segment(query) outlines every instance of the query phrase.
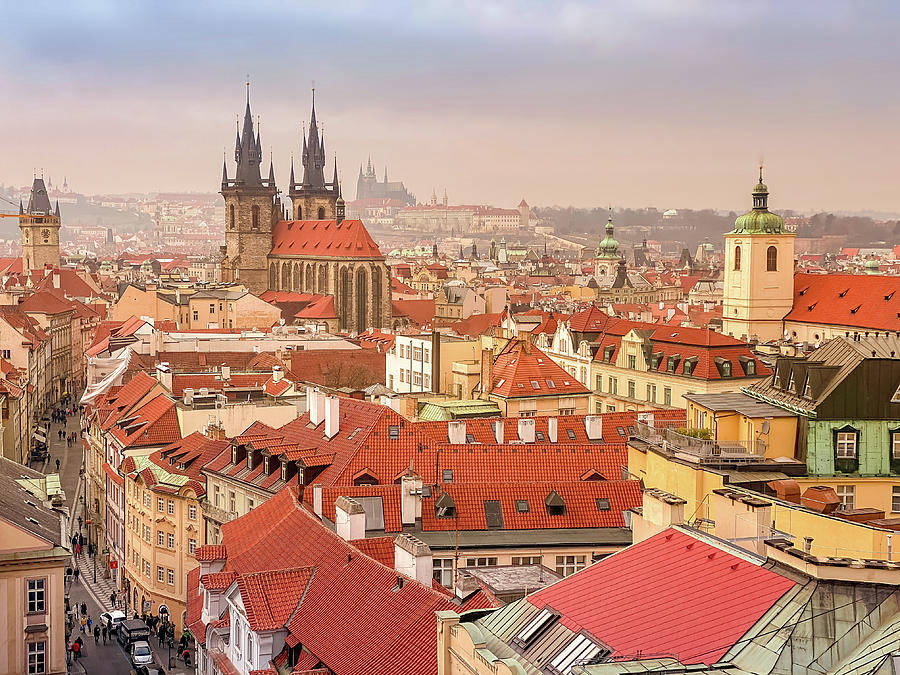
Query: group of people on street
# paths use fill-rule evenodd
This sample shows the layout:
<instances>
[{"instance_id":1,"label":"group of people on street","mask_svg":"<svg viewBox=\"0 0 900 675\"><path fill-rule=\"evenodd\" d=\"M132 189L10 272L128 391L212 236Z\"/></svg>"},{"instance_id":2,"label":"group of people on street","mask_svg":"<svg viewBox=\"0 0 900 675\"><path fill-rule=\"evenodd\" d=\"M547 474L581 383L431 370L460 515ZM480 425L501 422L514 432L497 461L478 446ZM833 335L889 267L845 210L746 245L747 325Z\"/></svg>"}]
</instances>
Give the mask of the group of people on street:
<instances>
[{"instance_id":1,"label":"group of people on street","mask_svg":"<svg viewBox=\"0 0 900 675\"><path fill-rule=\"evenodd\" d=\"M140 618L146 623L152 634L156 637L160 646L163 646L167 644L174 645L175 624L169 620L168 615L159 616L151 614L144 613ZM179 639L176 651L177 657L183 659L186 666L190 666L190 660L189 637L185 630ZM133 618L138 618L137 613Z\"/></svg>"}]
</instances>

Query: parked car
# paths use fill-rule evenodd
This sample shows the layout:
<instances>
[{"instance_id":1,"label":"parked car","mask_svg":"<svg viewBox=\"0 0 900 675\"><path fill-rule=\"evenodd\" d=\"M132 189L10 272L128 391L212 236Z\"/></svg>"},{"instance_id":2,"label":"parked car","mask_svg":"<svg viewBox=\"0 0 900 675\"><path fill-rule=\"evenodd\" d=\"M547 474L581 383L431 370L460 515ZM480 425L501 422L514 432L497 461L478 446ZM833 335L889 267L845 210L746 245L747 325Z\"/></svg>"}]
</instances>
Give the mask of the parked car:
<instances>
[{"instance_id":1,"label":"parked car","mask_svg":"<svg viewBox=\"0 0 900 675\"><path fill-rule=\"evenodd\" d=\"M111 634L116 633L120 624L125 620L126 616L121 610L114 610L110 612L105 612L100 614L100 619L108 628Z\"/></svg>"},{"instance_id":2,"label":"parked car","mask_svg":"<svg viewBox=\"0 0 900 675\"><path fill-rule=\"evenodd\" d=\"M155 665L148 666L137 666L135 669L135 675L166 675L165 670L161 666Z\"/></svg>"},{"instance_id":3,"label":"parked car","mask_svg":"<svg viewBox=\"0 0 900 675\"><path fill-rule=\"evenodd\" d=\"M149 642L142 640L132 643L129 652L129 656L132 666L143 665L151 665L154 661L154 656L150 646Z\"/></svg>"}]
</instances>

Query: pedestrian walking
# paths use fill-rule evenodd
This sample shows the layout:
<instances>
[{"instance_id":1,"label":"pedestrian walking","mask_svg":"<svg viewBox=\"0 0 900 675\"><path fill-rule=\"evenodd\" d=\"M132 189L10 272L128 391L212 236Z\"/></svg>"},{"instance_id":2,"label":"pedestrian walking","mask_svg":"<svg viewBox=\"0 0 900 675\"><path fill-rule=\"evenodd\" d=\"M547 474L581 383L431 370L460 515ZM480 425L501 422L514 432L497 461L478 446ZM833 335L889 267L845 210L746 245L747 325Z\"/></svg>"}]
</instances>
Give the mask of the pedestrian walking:
<instances>
[{"instance_id":1,"label":"pedestrian walking","mask_svg":"<svg viewBox=\"0 0 900 675\"><path fill-rule=\"evenodd\" d=\"M182 653L182 657L184 661L185 667L189 667L190 665L190 654L189 649L185 648Z\"/></svg>"},{"instance_id":2,"label":"pedestrian walking","mask_svg":"<svg viewBox=\"0 0 900 675\"><path fill-rule=\"evenodd\" d=\"M55 461L57 474L59 472L60 468L60 460L57 458Z\"/></svg>"},{"instance_id":3,"label":"pedestrian walking","mask_svg":"<svg viewBox=\"0 0 900 675\"><path fill-rule=\"evenodd\" d=\"M74 570L73 574L74 578L74 581L77 585L80 575L80 569L76 567Z\"/></svg>"},{"instance_id":4,"label":"pedestrian walking","mask_svg":"<svg viewBox=\"0 0 900 675\"><path fill-rule=\"evenodd\" d=\"M83 615L80 621L80 631L83 635L86 632L87 620Z\"/></svg>"},{"instance_id":5,"label":"pedestrian walking","mask_svg":"<svg viewBox=\"0 0 900 675\"><path fill-rule=\"evenodd\" d=\"M85 544L85 538L83 534L79 533L78 535L79 539L79 543L81 546L83 548Z\"/></svg>"},{"instance_id":6,"label":"pedestrian walking","mask_svg":"<svg viewBox=\"0 0 900 675\"><path fill-rule=\"evenodd\" d=\"M87 623L88 635L91 632L93 623L92 617L88 615L87 619Z\"/></svg>"},{"instance_id":7,"label":"pedestrian walking","mask_svg":"<svg viewBox=\"0 0 900 675\"><path fill-rule=\"evenodd\" d=\"M72 644L71 649L75 662L80 658L80 649L81 645L77 641Z\"/></svg>"},{"instance_id":8,"label":"pedestrian walking","mask_svg":"<svg viewBox=\"0 0 900 675\"><path fill-rule=\"evenodd\" d=\"M76 555L80 555L82 547L80 542L77 542L75 546L75 551Z\"/></svg>"},{"instance_id":9,"label":"pedestrian walking","mask_svg":"<svg viewBox=\"0 0 900 675\"><path fill-rule=\"evenodd\" d=\"M94 556L94 548L93 543L89 543L88 548L88 554L91 558L92 557Z\"/></svg>"},{"instance_id":10,"label":"pedestrian walking","mask_svg":"<svg viewBox=\"0 0 900 675\"><path fill-rule=\"evenodd\" d=\"M117 607L116 606L116 593L114 590L110 595L110 603L113 608Z\"/></svg>"},{"instance_id":11,"label":"pedestrian walking","mask_svg":"<svg viewBox=\"0 0 900 675\"><path fill-rule=\"evenodd\" d=\"M58 429L58 438L61 442L62 438L63 432L61 428L59 431Z\"/></svg>"},{"instance_id":12,"label":"pedestrian walking","mask_svg":"<svg viewBox=\"0 0 900 675\"><path fill-rule=\"evenodd\" d=\"M80 608L81 615L84 616L87 614L87 608L86 603L82 602Z\"/></svg>"},{"instance_id":13,"label":"pedestrian walking","mask_svg":"<svg viewBox=\"0 0 900 675\"><path fill-rule=\"evenodd\" d=\"M103 644L106 645L108 633L108 628L106 624L102 628L102 634Z\"/></svg>"},{"instance_id":14,"label":"pedestrian walking","mask_svg":"<svg viewBox=\"0 0 900 675\"><path fill-rule=\"evenodd\" d=\"M101 630L99 625L95 625L93 631L95 641L95 645L99 645Z\"/></svg>"}]
</instances>

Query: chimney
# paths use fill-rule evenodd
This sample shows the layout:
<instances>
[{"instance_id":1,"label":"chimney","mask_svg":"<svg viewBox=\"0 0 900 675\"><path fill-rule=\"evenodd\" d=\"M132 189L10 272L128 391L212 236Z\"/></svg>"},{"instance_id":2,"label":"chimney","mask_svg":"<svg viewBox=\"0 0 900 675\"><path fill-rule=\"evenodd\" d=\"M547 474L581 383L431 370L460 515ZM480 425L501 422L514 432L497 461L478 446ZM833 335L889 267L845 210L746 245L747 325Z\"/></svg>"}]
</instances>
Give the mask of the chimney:
<instances>
[{"instance_id":1,"label":"chimney","mask_svg":"<svg viewBox=\"0 0 900 675\"><path fill-rule=\"evenodd\" d=\"M492 388L493 354L493 350L485 348L481 352L481 398L486 399L488 394Z\"/></svg>"},{"instance_id":2,"label":"chimney","mask_svg":"<svg viewBox=\"0 0 900 675\"><path fill-rule=\"evenodd\" d=\"M504 419L500 418L492 422L492 427L495 439L497 444L504 444L504 438L505 426Z\"/></svg>"},{"instance_id":3,"label":"chimney","mask_svg":"<svg viewBox=\"0 0 900 675\"><path fill-rule=\"evenodd\" d=\"M170 392L172 391L173 383L173 375L168 362L162 362L156 365L156 373L157 379L162 386L163 386Z\"/></svg>"},{"instance_id":4,"label":"chimney","mask_svg":"<svg viewBox=\"0 0 900 675\"><path fill-rule=\"evenodd\" d=\"M334 437L339 431L339 398L336 396L324 398L325 418L325 435L330 439Z\"/></svg>"},{"instance_id":5,"label":"chimney","mask_svg":"<svg viewBox=\"0 0 900 675\"><path fill-rule=\"evenodd\" d=\"M310 420L313 425L318 426L324 420L325 414L324 395L316 388L310 393L308 388L307 398Z\"/></svg>"},{"instance_id":6,"label":"chimney","mask_svg":"<svg viewBox=\"0 0 900 675\"><path fill-rule=\"evenodd\" d=\"M185 405L192 405L193 401L194 389L192 388L185 388L183 391L183 400Z\"/></svg>"},{"instance_id":7,"label":"chimney","mask_svg":"<svg viewBox=\"0 0 900 675\"><path fill-rule=\"evenodd\" d=\"M421 491L423 484L422 478L412 473L408 473L401 477L401 523L404 525L414 525L417 517L421 517Z\"/></svg>"},{"instance_id":8,"label":"chimney","mask_svg":"<svg viewBox=\"0 0 900 675\"><path fill-rule=\"evenodd\" d=\"M840 508L841 502L833 488L825 486L810 486L802 495L800 501L801 505L815 511L826 514L829 514Z\"/></svg>"},{"instance_id":9,"label":"chimney","mask_svg":"<svg viewBox=\"0 0 900 675\"><path fill-rule=\"evenodd\" d=\"M230 381L230 366L224 363L221 366L221 379L225 382Z\"/></svg>"},{"instance_id":10,"label":"chimney","mask_svg":"<svg viewBox=\"0 0 900 675\"><path fill-rule=\"evenodd\" d=\"M272 370L272 379L274 383L278 383L282 379L283 375L283 371L280 365L273 365Z\"/></svg>"},{"instance_id":11,"label":"chimney","mask_svg":"<svg viewBox=\"0 0 900 675\"><path fill-rule=\"evenodd\" d=\"M55 270L53 274L52 281L53 279L53 286L56 290L60 288L61 279L60 278L60 274L58 270Z\"/></svg>"},{"instance_id":12,"label":"chimney","mask_svg":"<svg viewBox=\"0 0 900 675\"><path fill-rule=\"evenodd\" d=\"M417 580L424 585L431 587L433 576L433 568L432 553L429 547L422 541L408 534L403 533L394 539L394 559L395 569L400 573Z\"/></svg>"},{"instance_id":13,"label":"chimney","mask_svg":"<svg viewBox=\"0 0 900 675\"><path fill-rule=\"evenodd\" d=\"M312 486L313 502L313 510L315 514L321 518L323 513L323 506L322 502L323 496L323 486L318 483Z\"/></svg>"},{"instance_id":14,"label":"chimney","mask_svg":"<svg viewBox=\"0 0 900 675\"><path fill-rule=\"evenodd\" d=\"M218 420L211 420L206 426L204 430L204 436L213 440L225 440L226 437L224 425Z\"/></svg>"},{"instance_id":15,"label":"chimney","mask_svg":"<svg viewBox=\"0 0 900 675\"><path fill-rule=\"evenodd\" d=\"M518 424L518 436L521 441L525 443L533 443L535 440L535 418L521 418L517 420Z\"/></svg>"},{"instance_id":16,"label":"chimney","mask_svg":"<svg viewBox=\"0 0 900 675\"><path fill-rule=\"evenodd\" d=\"M347 541L365 538L366 515L363 507L360 503L349 497L341 496L335 501L335 526L337 534Z\"/></svg>"},{"instance_id":17,"label":"chimney","mask_svg":"<svg viewBox=\"0 0 900 675\"><path fill-rule=\"evenodd\" d=\"M440 375L441 375L440 364L441 345L440 334L437 330L433 330L432 335L431 358L431 392L440 392L441 388Z\"/></svg>"},{"instance_id":18,"label":"chimney","mask_svg":"<svg viewBox=\"0 0 900 675\"><path fill-rule=\"evenodd\" d=\"M456 420L448 422L448 440L450 444L458 445L459 444L465 444L466 440L466 422L463 420Z\"/></svg>"},{"instance_id":19,"label":"chimney","mask_svg":"<svg viewBox=\"0 0 900 675\"><path fill-rule=\"evenodd\" d=\"M659 528L663 529L673 526L682 525L684 521L684 508L687 502L673 494L657 489L652 488L643 490L642 501L642 508L643 518L649 521Z\"/></svg>"},{"instance_id":20,"label":"chimney","mask_svg":"<svg viewBox=\"0 0 900 675\"><path fill-rule=\"evenodd\" d=\"M557 443L558 437L558 419L555 417L549 417L548 420L548 438L549 442L553 443Z\"/></svg>"},{"instance_id":21,"label":"chimney","mask_svg":"<svg viewBox=\"0 0 900 675\"><path fill-rule=\"evenodd\" d=\"M593 441L602 440L602 416L598 415L586 415L584 421L586 433L589 440Z\"/></svg>"}]
</instances>

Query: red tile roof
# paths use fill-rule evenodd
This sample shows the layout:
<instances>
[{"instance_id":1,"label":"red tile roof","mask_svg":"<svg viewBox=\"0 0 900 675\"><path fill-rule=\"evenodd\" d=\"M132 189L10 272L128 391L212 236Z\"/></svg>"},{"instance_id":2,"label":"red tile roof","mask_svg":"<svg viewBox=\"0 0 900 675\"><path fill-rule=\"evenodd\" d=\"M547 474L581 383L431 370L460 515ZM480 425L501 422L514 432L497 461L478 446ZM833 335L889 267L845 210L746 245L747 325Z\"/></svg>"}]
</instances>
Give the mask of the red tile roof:
<instances>
[{"instance_id":1,"label":"red tile roof","mask_svg":"<svg viewBox=\"0 0 900 675\"><path fill-rule=\"evenodd\" d=\"M683 531L670 528L646 540L614 554L583 570L528 596L528 601L538 607L550 606L561 615L561 623L575 632L584 630L611 647L615 655L654 654L672 655L685 664L715 664L794 583L770 570L688 534Z\"/></svg>"},{"instance_id":2,"label":"red tile roof","mask_svg":"<svg viewBox=\"0 0 900 675\"><path fill-rule=\"evenodd\" d=\"M28 296L19 306L27 313L32 313L53 315L60 314L74 310L72 303L66 300L46 291L40 291Z\"/></svg>"},{"instance_id":3,"label":"red tile roof","mask_svg":"<svg viewBox=\"0 0 900 675\"><path fill-rule=\"evenodd\" d=\"M340 223L329 221L280 221L275 225L272 235L272 254L289 256L375 258L382 259L384 257L360 220L344 220Z\"/></svg>"},{"instance_id":4,"label":"red tile roof","mask_svg":"<svg viewBox=\"0 0 900 675\"><path fill-rule=\"evenodd\" d=\"M640 481L604 481L469 483L444 483L428 497L422 499L422 530L490 530L486 521L485 501L500 501L504 530L523 530L532 529L625 527L623 511L640 506L642 501ZM456 505L456 518L437 518L433 504L441 492L450 495ZM561 515L549 515L546 506L546 498L554 491L565 501L565 513ZM597 500L605 500L600 503L606 508L601 510Z\"/></svg>"},{"instance_id":5,"label":"red tile roof","mask_svg":"<svg viewBox=\"0 0 900 675\"><path fill-rule=\"evenodd\" d=\"M334 295L325 295L311 302L296 313L293 317L304 319L332 319L337 318L334 303Z\"/></svg>"},{"instance_id":6,"label":"red tile roof","mask_svg":"<svg viewBox=\"0 0 900 675\"><path fill-rule=\"evenodd\" d=\"M159 394L136 410L128 418L120 419L110 432L124 447L137 446L165 445L173 442L181 437L180 428L174 403L166 394Z\"/></svg>"},{"instance_id":7,"label":"red tile roof","mask_svg":"<svg viewBox=\"0 0 900 675\"><path fill-rule=\"evenodd\" d=\"M435 300L432 298L428 299L420 299L412 300L408 299L392 300L392 315L395 317L408 317L413 324L419 326L423 326L432 322L435 312Z\"/></svg>"},{"instance_id":8,"label":"red tile roof","mask_svg":"<svg viewBox=\"0 0 900 675\"><path fill-rule=\"evenodd\" d=\"M388 567L394 567L394 548L395 550L394 538L389 536L350 540L349 543L359 549L360 551Z\"/></svg>"},{"instance_id":9,"label":"red tile roof","mask_svg":"<svg viewBox=\"0 0 900 675\"><path fill-rule=\"evenodd\" d=\"M283 628L292 614L297 608L306 591L313 574L312 566L294 569L272 570L237 575L236 583L240 592L251 630L256 631L271 631Z\"/></svg>"},{"instance_id":10,"label":"red tile roof","mask_svg":"<svg viewBox=\"0 0 900 675\"><path fill-rule=\"evenodd\" d=\"M862 329L900 331L900 276L834 274L817 274L797 273L794 277L794 296L793 307L784 320L804 323L853 327Z\"/></svg>"},{"instance_id":11,"label":"red tile roof","mask_svg":"<svg viewBox=\"0 0 900 675\"><path fill-rule=\"evenodd\" d=\"M537 396L556 396L578 394L589 394L591 391L535 346L527 342L518 340L510 342L496 358L493 365L491 389L489 394L510 398L531 398Z\"/></svg>"},{"instance_id":12,"label":"red tile roof","mask_svg":"<svg viewBox=\"0 0 900 675\"><path fill-rule=\"evenodd\" d=\"M503 313L488 313L490 314L473 315L466 319L449 324L447 327L459 336L477 337L484 334L490 327L500 326Z\"/></svg>"},{"instance_id":13,"label":"red tile roof","mask_svg":"<svg viewBox=\"0 0 900 675\"><path fill-rule=\"evenodd\" d=\"M206 561L225 560L227 555L227 548L223 545L205 545L196 549L195 554L196 561Z\"/></svg>"}]
</instances>

